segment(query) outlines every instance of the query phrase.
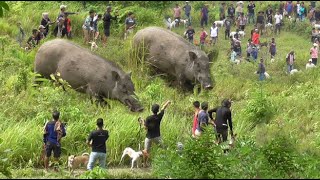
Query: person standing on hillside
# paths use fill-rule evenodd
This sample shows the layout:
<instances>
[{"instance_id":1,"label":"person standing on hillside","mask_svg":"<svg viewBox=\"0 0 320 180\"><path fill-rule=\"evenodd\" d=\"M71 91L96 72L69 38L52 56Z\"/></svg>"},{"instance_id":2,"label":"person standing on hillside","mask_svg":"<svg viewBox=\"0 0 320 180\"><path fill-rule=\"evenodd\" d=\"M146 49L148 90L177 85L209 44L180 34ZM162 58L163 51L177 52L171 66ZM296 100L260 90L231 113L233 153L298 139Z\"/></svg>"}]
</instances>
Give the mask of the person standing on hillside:
<instances>
[{"instance_id":1,"label":"person standing on hillside","mask_svg":"<svg viewBox=\"0 0 320 180\"><path fill-rule=\"evenodd\" d=\"M319 55L318 48L318 44L314 43L312 48L310 50L310 54L312 59L312 63L315 65L317 65L318 53Z\"/></svg>"},{"instance_id":2,"label":"person standing on hillside","mask_svg":"<svg viewBox=\"0 0 320 180\"><path fill-rule=\"evenodd\" d=\"M228 15L231 19L233 24L235 25L235 8L234 8L232 3L231 3L229 8L228 9L227 13L228 11Z\"/></svg>"},{"instance_id":3,"label":"person standing on hillside","mask_svg":"<svg viewBox=\"0 0 320 180\"><path fill-rule=\"evenodd\" d=\"M212 25L212 27L210 27L210 35L211 39L210 44L211 44L215 45L217 41L218 37L218 28L214 22Z\"/></svg>"},{"instance_id":4,"label":"person standing on hillside","mask_svg":"<svg viewBox=\"0 0 320 180\"><path fill-rule=\"evenodd\" d=\"M180 9L179 4L176 4L175 8L173 9L174 15L174 20L178 22L176 22L176 27L179 27L181 16L181 7Z\"/></svg>"},{"instance_id":5,"label":"person standing on hillside","mask_svg":"<svg viewBox=\"0 0 320 180\"><path fill-rule=\"evenodd\" d=\"M201 109L198 113L198 120L197 127L195 131L195 136L197 137L202 136L200 135L204 132L204 128L209 125L209 116L207 110L208 112L208 102L205 102L201 103Z\"/></svg>"},{"instance_id":6,"label":"person standing on hillside","mask_svg":"<svg viewBox=\"0 0 320 180\"><path fill-rule=\"evenodd\" d=\"M242 32L243 31L245 30L246 22L247 24L247 19L244 15L244 12L243 14L242 12L238 18L238 26L239 24L238 30L239 28Z\"/></svg>"},{"instance_id":7,"label":"person standing on hillside","mask_svg":"<svg viewBox=\"0 0 320 180\"><path fill-rule=\"evenodd\" d=\"M275 38L272 38L272 40L269 46L269 48L270 46L269 51L271 55L271 62L274 61L275 56L276 52L276 47Z\"/></svg>"},{"instance_id":8,"label":"person standing on hillside","mask_svg":"<svg viewBox=\"0 0 320 180\"><path fill-rule=\"evenodd\" d=\"M147 117L145 121L144 125L147 131L146 137L145 140L144 150L149 154L150 152L152 143L160 144L161 147L164 147L161 137L160 130L160 124L164 115L165 110L171 102L169 101L167 101L162 108L158 114L160 108L161 107L157 104L152 105L152 108L151 108L153 115Z\"/></svg>"},{"instance_id":9,"label":"person standing on hillside","mask_svg":"<svg viewBox=\"0 0 320 180\"><path fill-rule=\"evenodd\" d=\"M204 27L201 27L200 40L200 48L201 48L205 45L207 36L208 36L208 34L205 30Z\"/></svg>"},{"instance_id":10,"label":"person standing on hillside","mask_svg":"<svg viewBox=\"0 0 320 180\"><path fill-rule=\"evenodd\" d=\"M225 40L229 39L230 38L230 34L231 24L232 23L230 19L230 17L228 14L227 18L224 23L225 29Z\"/></svg>"},{"instance_id":11,"label":"person standing on hillside","mask_svg":"<svg viewBox=\"0 0 320 180\"><path fill-rule=\"evenodd\" d=\"M91 39L94 28L93 27L93 19L95 14L96 13L92 10L89 11L89 16L87 16L84 23L82 27L83 28L84 36L84 44L87 45Z\"/></svg>"},{"instance_id":12,"label":"person standing on hillside","mask_svg":"<svg viewBox=\"0 0 320 180\"><path fill-rule=\"evenodd\" d=\"M252 19L252 22L254 25L255 21L255 5L252 0L251 2L250 0L250 2L247 7L248 11L248 22L250 25L250 19Z\"/></svg>"},{"instance_id":13,"label":"person standing on hillside","mask_svg":"<svg viewBox=\"0 0 320 180\"><path fill-rule=\"evenodd\" d=\"M25 37L25 33L21 25L21 22L19 22L18 21L17 26L19 29L19 33L17 35L16 39L20 46L21 48L22 46L22 42L24 41Z\"/></svg>"},{"instance_id":14,"label":"person standing on hillside","mask_svg":"<svg viewBox=\"0 0 320 180\"><path fill-rule=\"evenodd\" d=\"M99 14L95 16L93 20L93 25L94 33L93 31L94 36L94 40L95 42L98 38L100 34L99 31L99 26L98 28L99 22L102 18L102 14Z\"/></svg>"},{"instance_id":15,"label":"person standing on hillside","mask_svg":"<svg viewBox=\"0 0 320 180\"><path fill-rule=\"evenodd\" d=\"M222 2L219 8L219 14L220 20L224 20L225 18L225 4L226 3Z\"/></svg>"},{"instance_id":16,"label":"person standing on hillside","mask_svg":"<svg viewBox=\"0 0 320 180\"><path fill-rule=\"evenodd\" d=\"M105 13L103 18L104 30L103 43L103 47L107 46L106 45L107 39L110 35L110 32L111 20L117 20L118 14L117 10L114 17L110 14L112 11L112 10L111 6L108 6L107 9L106 13Z\"/></svg>"},{"instance_id":17,"label":"person standing on hillside","mask_svg":"<svg viewBox=\"0 0 320 180\"><path fill-rule=\"evenodd\" d=\"M283 17L282 16L279 12L278 10L275 16L274 15L275 21L275 33L276 35L278 31L278 34L280 34L281 26L281 22Z\"/></svg>"},{"instance_id":18,"label":"person standing on hillside","mask_svg":"<svg viewBox=\"0 0 320 180\"><path fill-rule=\"evenodd\" d=\"M128 18L126 18L125 23L125 40L129 34L132 34L136 25L136 21L135 21L133 12L129 12L128 14Z\"/></svg>"},{"instance_id":19,"label":"person standing on hillside","mask_svg":"<svg viewBox=\"0 0 320 180\"><path fill-rule=\"evenodd\" d=\"M230 108L231 108L231 101L228 99L224 99L222 102L220 107L217 107L208 111L208 114L211 120L214 120L215 129L217 134L217 139L218 143L225 142L227 141L228 137L228 126L229 124L231 138L232 136L233 138L233 133L232 116ZM212 117L213 113L215 113L215 119Z\"/></svg>"},{"instance_id":20,"label":"person standing on hillside","mask_svg":"<svg viewBox=\"0 0 320 180\"><path fill-rule=\"evenodd\" d=\"M192 137L195 137L195 132L197 127L198 121L198 114L200 110L200 103L199 101L195 101L194 103L193 101L194 111L195 109L193 120L192 133Z\"/></svg>"},{"instance_id":21,"label":"person standing on hillside","mask_svg":"<svg viewBox=\"0 0 320 180\"><path fill-rule=\"evenodd\" d=\"M272 19L273 15L273 11L270 4L268 6L268 10L267 8L266 13L267 23L269 23L273 24L273 17Z\"/></svg>"},{"instance_id":22,"label":"person standing on hillside","mask_svg":"<svg viewBox=\"0 0 320 180\"><path fill-rule=\"evenodd\" d=\"M261 57L260 62L258 66L258 71L255 73L259 74L259 80L261 81L265 80L266 76L265 78L265 71L266 73L264 62L264 61Z\"/></svg>"},{"instance_id":23,"label":"person standing on hillside","mask_svg":"<svg viewBox=\"0 0 320 180\"><path fill-rule=\"evenodd\" d=\"M88 137L86 142L91 148L92 146L92 151L90 154L89 161L87 165L87 170L92 170L96 161L99 160L99 167L105 169L106 167L106 141L107 141L109 137L109 133L108 131L103 129L103 125L104 125L102 117L97 120L96 126L97 124L97 129L91 132Z\"/></svg>"},{"instance_id":24,"label":"person standing on hillside","mask_svg":"<svg viewBox=\"0 0 320 180\"><path fill-rule=\"evenodd\" d=\"M255 28L255 31L252 36L252 41L255 46L259 46L260 42L260 35L257 28L256 30Z\"/></svg>"},{"instance_id":25,"label":"person standing on hillside","mask_svg":"<svg viewBox=\"0 0 320 180\"><path fill-rule=\"evenodd\" d=\"M56 22L51 22L51 21L48 16L48 13L42 13L42 19L40 24L44 26L45 27L45 31L44 36L46 37L49 33L49 26L55 23Z\"/></svg>"},{"instance_id":26,"label":"person standing on hillside","mask_svg":"<svg viewBox=\"0 0 320 180\"><path fill-rule=\"evenodd\" d=\"M191 6L189 5L189 1L186 1L186 4L183 8L184 12L185 10L185 15L188 19L188 22L190 26L191 24L191 15L190 15L192 7L191 9Z\"/></svg>"},{"instance_id":27,"label":"person standing on hillside","mask_svg":"<svg viewBox=\"0 0 320 180\"><path fill-rule=\"evenodd\" d=\"M261 12L257 12L259 13L257 17L256 25L258 29L260 34L263 35L263 32L265 24L265 19L263 13L265 12L259 11Z\"/></svg>"},{"instance_id":28,"label":"person standing on hillside","mask_svg":"<svg viewBox=\"0 0 320 180\"><path fill-rule=\"evenodd\" d=\"M207 26L208 20L208 9L207 5L203 5L203 6L201 10L201 23L200 21L201 27L204 27L204 23L206 27Z\"/></svg>"},{"instance_id":29,"label":"person standing on hillside","mask_svg":"<svg viewBox=\"0 0 320 180\"><path fill-rule=\"evenodd\" d=\"M60 143L61 138L66 136L66 131L64 125L60 120L60 112L56 111L54 111L52 115L53 119L53 120L46 123L44 129L44 142L45 146L46 154L44 161L44 165L46 170L47 171L49 167L49 159L51 156L52 151L53 151L55 164L54 166L54 170L58 172L58 164L59 158L61 154L61 141Z\"/></svg>"},{"instance_id":30,"label":"person standing on hillside","mask_svg":"<svg viewBox=\"0 0 320 180\"><path fill-rule=\"evenodd\" d=\"M193 44L194 37L195 33L195 31L192 27L192 26L189 25L188 27L188 31L187 29L186 34L190 43Z\"/></svg>"},{"instance_id":31,"label":"person standing on hillside","mask_svg":"<svg viewBox=\"0 0 320 180\"><path fill-rule=\"evenodd\" d=\"M60 8L60 12L56 20L57 24L57 25L54 30L54 32L53 30L55 36L57 36L57 33L59 36L59 23L60 25L61 27L61 23L64 23L64 17L66 12L68 15L77 14L79 13L67 12L66 11L67 6L65 5L61 5ZM63 22L59 22L62 20L63 20Z\"/></svg>"},{"instance_id":32,"label":"person standing on hillside","mask_svg":"<svg viewBox=\"0 0 320 180\"><path fill-rule=\"evenodd\" d=\"M293 50L291 50L286 56L286 58L288 74L290 74L291 70L293 70L294 66L295 58L295 54Z\"/></svg>"}]
</instances>

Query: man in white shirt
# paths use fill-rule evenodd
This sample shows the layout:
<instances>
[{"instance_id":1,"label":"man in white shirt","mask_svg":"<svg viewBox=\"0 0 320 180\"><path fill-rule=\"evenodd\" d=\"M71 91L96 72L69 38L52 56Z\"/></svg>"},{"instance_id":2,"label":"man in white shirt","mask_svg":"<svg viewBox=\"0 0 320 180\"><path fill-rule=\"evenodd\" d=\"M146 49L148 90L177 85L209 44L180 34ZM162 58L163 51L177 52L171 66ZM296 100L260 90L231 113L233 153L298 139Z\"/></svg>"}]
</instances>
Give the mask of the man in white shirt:
<instances>
[{"instance_id":1,"label":"man in white shirt","mask_svg":"<svg viewBox=\"0 0 320 180\"><path fill-rule=\"evenodd\" d=\"M218 28L214 22L212 26L210 29L211 45L213 41L213 44L217 44L216 43L218 36Z\"/></svg>"},{"instance_id":2,"label":"man in white shirt","mask_svg":"<svg viewBox=\"0 0 320 180\"><path fill-rule=\"evenodd\" d=\"M275 32L276 34L278 30L279 34L280 34L280 30L281 24L282 16L277 9L277 12L275 16L274 15L275 21Z\"/></svg>"},{"instance_id":3,"label":"man in white shirt","mask_svg":"<svg viewBox=\"0 0 320 180\"><path fill-rule=\"evenodd\" d=\"M306 65L306 69L310 69L316 67L312 62L312 59L309 59L308 63Z\"/></svg>"}]
</instances>

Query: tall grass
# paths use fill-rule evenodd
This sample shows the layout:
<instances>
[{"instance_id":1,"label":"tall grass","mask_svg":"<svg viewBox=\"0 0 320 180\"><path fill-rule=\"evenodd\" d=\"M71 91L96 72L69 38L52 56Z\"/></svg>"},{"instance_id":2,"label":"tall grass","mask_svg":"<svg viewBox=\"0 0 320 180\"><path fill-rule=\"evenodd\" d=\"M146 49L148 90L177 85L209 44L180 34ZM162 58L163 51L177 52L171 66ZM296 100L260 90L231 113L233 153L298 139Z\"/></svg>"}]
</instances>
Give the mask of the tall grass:
<instances>
[{"instance_id":1,"label":"tall grass","mask_svg":"<svg viewBox=\"0 0 320 180\"><path fill-rule=\"evenodd\" d=\"M223 39L224 33L223 28L219 33L220 38L216 47L207 47L208 51L218 48L219 52L211 65L211 74L215 82L215 87L212 91L190 92L183 92L175 87L168 87L168 81L160 76L152 76L149 72L149 67L144 65L145 53L140 56L132 47L132 36L127 40L122 39L122 26L112 26L112 35L108 40L107 48L100 47L96 53L120 65L126 72L133 71L132 78L136 88L136 92L146 110L142 113L132 113L120 102L108 99L111 109L98 107L90 103L88 96L67 88L67 92L47 81L37 87L33 87L34 82L33 63L37 48L28 53L24 52L14 40L16 31L15 26L8 26L9 22L14 23L20 20L28 35L40 23L41 13L45 11L50 13L50 19L54 19L60 4L56 2L10 2L11 10L0 23L0 28L5 30L0 32L0 36L6 41L0 61L0 94L1 98L0 105L0 136L3 141L0 145L0 152L10 148L13 154L9 158L13 168L26 167L31 162L31 166L39 166L38 161L42 145L42 129L45 121L51 119L51 111L56 108L60 111L62 120L68 123L67 130L67 135L62 141L63 152L61 160L65 163L67 154L80 154L91 150L84 143L90 131L94 130L96 119L100 117L105 118L105 127L110 133L110 138L107 142L108 166L117 165L123 149L128 146L138 149L139 142L143 147L144 130L138 140L139 125L137 121L139 116L145 117L150 115L150 108L153 103L161 103L170 98L173 102L166 112L161 127L161 133L165 144L174 145L178 141L182 141L190 136L193 110L192 102L196 100L209 102L209 109L219 105L223 98L233 98L232 112L234 123L234 131L239 133L240 137L246 135L256 137L257 142L264 142L264 138L271 138L277 135L272 133L277 127L281 127L284 133L300 141L295 145L299 152L317 154L320 143L318 122L320 117L319 110L319 70L304 71L305 64L309 57L310 41L303 36L290 32L282 32L281 36L276 36L277 50L276 61L272 64L266 48L262 49L258 54L265 57L267 71L272 78L264 82L262 88L266 101L273 106L272 116L267 116L268 124L258 126L251 131L247 127L258 122L248 112L257 113L256 107L260 101L254 93L261 88L257 82L258 78L254 73L257 68L257 63L243 63L238 66L230 64L227 54L229 47L229 41ZM132 10L137 12L136 17L140 22L138 29L155 24L161 26L162 19L157 13L147 9L134 6L121 9L120 14ZM71 15L75 37L73 41L86 48L83 44L81 28L82 23L88 12L81 9L81 3L67 3L69 11L79 11L80 15ZM295 67L304 72L291 76L286 75L285 56L291 49L295 49L297 59ZM198 24L194 23L196 34L195 39L199 39L200 29ZM182 27L172 30L180 35L185 29ZM198 10L193 8L194 22L199 22L196 18ZM246 38L242 42L242 51L245 51ZM251 26L247 26L245 34L250 34ZM96 7L101 13L104 9L103 5ZM213 14L219 12L216 6ZM173 11L168 8L167 14ZM271 37L263 38L269 41Z\"/></svg>"}]
</instances>

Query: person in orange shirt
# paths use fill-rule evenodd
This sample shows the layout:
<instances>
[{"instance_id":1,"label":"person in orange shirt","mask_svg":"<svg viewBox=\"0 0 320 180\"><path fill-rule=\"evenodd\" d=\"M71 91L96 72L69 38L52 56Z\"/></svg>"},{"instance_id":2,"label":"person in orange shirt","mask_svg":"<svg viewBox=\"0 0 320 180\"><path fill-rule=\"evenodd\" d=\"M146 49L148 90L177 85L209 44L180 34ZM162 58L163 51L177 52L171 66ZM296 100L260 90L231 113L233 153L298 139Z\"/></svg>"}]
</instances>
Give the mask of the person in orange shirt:
<instances>
[{"instance_id":1,"label":"person in orange shirt","mask_svg":"<svg viewBox=\"0 0 320 180\"><path fill-rule=\"evenodd\" d=\"M252 36L252 43L257 46L258 45L260 44L259 38L260 40L260 34L258 33L258 29L255 29L255 31Z\"/></svg>"},{"instance_id":2,"label":"person in orange shirt","mask_svg":"<svg viewBox=\"0 0 320 180\"><path fill-rule=\"evenodd\" d=\"M195 132L198 122L198 114L200 110L200 103L199 101L195 101L194 103L193 101L193 105L195 109L195 111L193 120L192 133L192 137L195 137Z\"/></svg>"}]
</instances>

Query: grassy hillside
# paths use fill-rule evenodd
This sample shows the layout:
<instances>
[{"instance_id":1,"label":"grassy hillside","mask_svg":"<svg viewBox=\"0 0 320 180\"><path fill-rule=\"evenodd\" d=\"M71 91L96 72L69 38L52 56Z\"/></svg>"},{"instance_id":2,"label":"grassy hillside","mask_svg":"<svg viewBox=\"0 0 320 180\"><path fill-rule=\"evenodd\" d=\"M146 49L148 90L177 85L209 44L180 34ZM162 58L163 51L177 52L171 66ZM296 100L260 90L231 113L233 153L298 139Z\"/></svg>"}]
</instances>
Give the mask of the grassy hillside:
<instances>
[{"instance_id":1,"label":"grassy hillside","mask_svg":"<svg viewBox=\"0 0 320 180\"><path fill-rule=\"evenodd\" d=\"M3 153L0 157L8 158L7 164L14 169L23 169L27 167L39 167L38 160L40 156L42 141L42 129L46 120L50 119L52 110L56 108L60 111L62 120L68 123L67 130L67 135L63 140L62 163L65 168L68 154L79 154L90 151L85 142L88 133L95 128L96 119L100 117L105 118L105 126L110 132L110 137L107 143L108 153L107 161L109 166L117 165L120 159L121 153L125 147L130 146L137 150L139 142L143 147L144 130L138 140L139 125L136 119L140 116L145 117L150 115L150 106L154 103L161 103L168 99L173 102L166 112L161 127L162 138L167 146L174 146L179 141L185 143L190 136L192 121L192 102L196 100L209 102L209 109L219 105L223 98L232 98L234 102L232 109L235 131L241 139L253 139L259 146L263 146L278 136L279 132L288 135L293 142L295 151L301 154L306 153L318 157L320 144L318 123L320 119L319 104L319 78L320 74L319 69L305 71L305 65L309 57L309 50L312 45L306 32L312 28L305 24L298 24L290 31L282 32L280 36L275 36L278 54L274 63L270 63L270 57L265 47L260 51L258 56L266 59L266 70L272 77L262 83L258 83L258 76L254 74L259 64L245 62L238 65L231 64L227 55L230 47L229 40L224 40L224 28L219 31L220 38L216 47L211 47L206 50L218 50L218 55L214 60L211 66L211 74L215 82L215 87L212 91L192 92L186 93L174 87L168 87L168 82L160 76L151 76L145 66L136 64L139 60L132 51L130 38L124 42L122 37L123 25L119 24L113 24L111 34L107 48L99 47L97 54L117 63L127 72L133 71L132 78L136 88L136 92L146 110L142 113L132 113L118 101L107 100L112 105L110 109L98 107L90 103L88 96L69 89L65 92L59 87L48 81L35 88L33 81L36 76L33 72L33 64L37 48L28 53L22 50L14 40L18 30L15 24L20 21L29 37L32 29L37 27L40 22L42 12L49 12L49 17L54 20L58 13L60 3L54 2L9 2L11 9L0 21L0 42L1 47L0 66L0 93L1 97L0 106L0 153L11 148L10 152ZM137 4L123 8L120 3L114 3L114 9L118 9L121 15L131 10L135 12L140 29L152 25L163 26L162 17L171 13L171 9L167 9L160 15L160 8L142 7ZM68 7L68 11L77 11L81 14L70 16L73 25L74 41L86 48L83 44L81 25L87 15L88 10L83 10L80 2L64 2ZM285 56L291 49L295 50L297 59L295 67L303 72L290 76L286 74ZM200 28L197 7L201 7L201 2L193 2L194 27L196 32L195 40L199 40ZM217 3L208 2L211 8L210 17L218 18L218 13ZM242 40L242 53L245 57L246 44L252 26L246 28L247 37ZM102 13L106 4L101 2L88 8L93 8ZM172 31L182 35L185 29L181 27ZM271 40L271 37L262 36L262 42ZM266 7L266 4L259 4L258 9ZM50 36L46 41L54 38ZM157 154L158 150L151 153ZM206 27L207 33L210 27Z\"/></svg>"}]
</instances>

